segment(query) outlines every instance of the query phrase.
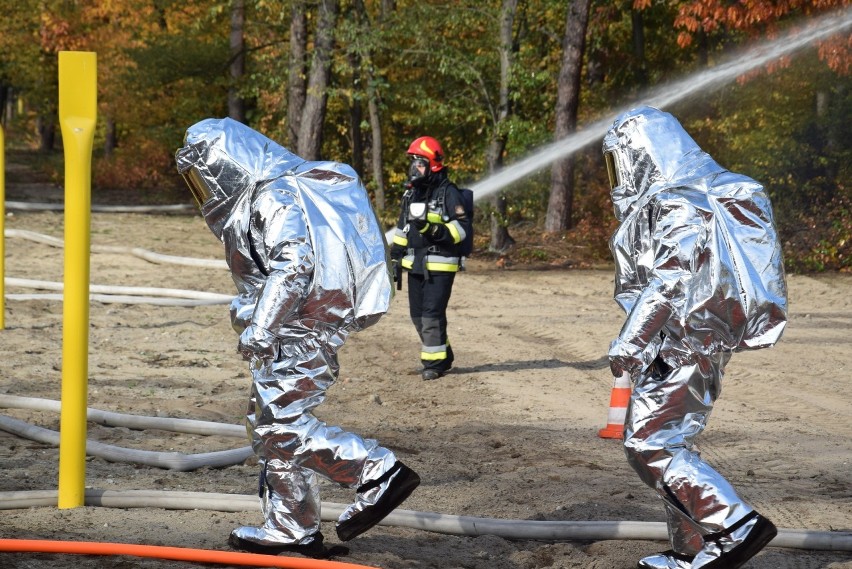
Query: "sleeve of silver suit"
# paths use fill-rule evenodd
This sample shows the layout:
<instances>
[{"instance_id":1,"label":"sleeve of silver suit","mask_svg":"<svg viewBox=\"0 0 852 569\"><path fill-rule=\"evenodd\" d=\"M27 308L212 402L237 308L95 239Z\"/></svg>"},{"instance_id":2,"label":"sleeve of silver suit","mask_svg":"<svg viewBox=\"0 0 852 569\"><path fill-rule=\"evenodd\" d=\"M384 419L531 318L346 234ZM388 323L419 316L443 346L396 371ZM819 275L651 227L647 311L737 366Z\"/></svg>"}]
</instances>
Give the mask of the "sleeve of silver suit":
<instances>
[{"instance_id":1,"label":"sleeve of silver suit","mask_svg":"<svg viewBox=\"0 0 852 569\"><path fill-rule=\"evenodd\" d=\"M254 205L251 239L268 274L258 296L251 324L275 332L295 316L309 288L314 267L314 254L304 213L293 193L284 190L264 192Z\"/></svg>"},{"instance_id":2,"label":"sleeve of silver suit","mask_svg":"<svg viewBox=\"0 0 852 569\"><path fill-rule=\"evenodd\" d=\"M612 344L609 356L616 364L614 371L634 373L648 366L657 355L656 351L647 349L657 338L666 325L683 317L690 289L701 284L695 282L696 277L700 278L700 256L707 239L707 228L701 215L687 200L673 200L663 209L652 210L648 225L654 229L649 235L648 246L644 259L640 259L643 271L648 275L647 282L632 305L618 338Z\"/></svg>"}]
</instances>

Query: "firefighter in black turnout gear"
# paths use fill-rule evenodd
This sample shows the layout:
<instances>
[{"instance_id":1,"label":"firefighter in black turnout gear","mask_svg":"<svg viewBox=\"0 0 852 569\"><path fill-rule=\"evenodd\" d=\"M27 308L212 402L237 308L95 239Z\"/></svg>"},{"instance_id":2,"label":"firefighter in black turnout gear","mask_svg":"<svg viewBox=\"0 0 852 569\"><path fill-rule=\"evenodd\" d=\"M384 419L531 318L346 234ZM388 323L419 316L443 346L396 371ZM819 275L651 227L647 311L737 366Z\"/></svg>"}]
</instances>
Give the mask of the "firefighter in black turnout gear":
<instances>
[{"instance_id":1,"label":"firefighter in black turnout gear","mask_svg":"<svg viewBox=\"0 0 852 569\"><path fill-rule=\"evenodd\" d=\"M425 136L413 140L407 152L411 160L408 176L407 189L403 197L401 212L394 234L391 250L391 257L397 271L401 268L408 271L408 293L411 318L421 340L422 379L427 380L437 379L451 369L454 358L448 337L446 312L455 276L462 266L460 245L471 228L471 220L467 217L458 188L448 179L447 170L443 164L444 154L438 140Z\"/></svg>"}]
</instances>

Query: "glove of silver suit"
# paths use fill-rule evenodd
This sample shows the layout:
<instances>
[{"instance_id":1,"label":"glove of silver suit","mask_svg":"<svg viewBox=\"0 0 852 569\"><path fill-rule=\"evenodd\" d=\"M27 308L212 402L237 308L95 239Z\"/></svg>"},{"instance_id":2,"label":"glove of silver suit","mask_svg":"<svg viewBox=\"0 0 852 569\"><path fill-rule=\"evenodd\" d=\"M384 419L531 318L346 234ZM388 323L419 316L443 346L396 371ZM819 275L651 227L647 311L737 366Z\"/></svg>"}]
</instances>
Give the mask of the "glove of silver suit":
<instances>
[{"instance_id":1,"label":"glove of silver suit","mask_svg":"<svg viewBox=\"0 0 852 569\"><path fill-rule=\"evenodd\" d=\"M632 380L638 377L642 370L646 367L641 356L643 352L642 348L618 338L612 342L608 353L611 371L614 377L620 377L626 373Z\"/></svg>"},{"instance_id":2,"label":"glove of silver suit","mask_svg":"<svg viewBox=\"0 0 852 569\"><path fill-rule=\"evenodd\" d=\"M278 340L275 334L264 328L254 325L249 325L239 337L238 350L247 361L256 358L264 360L273 360L277 359L278 353Z\"/></svg>"}]
</instances>

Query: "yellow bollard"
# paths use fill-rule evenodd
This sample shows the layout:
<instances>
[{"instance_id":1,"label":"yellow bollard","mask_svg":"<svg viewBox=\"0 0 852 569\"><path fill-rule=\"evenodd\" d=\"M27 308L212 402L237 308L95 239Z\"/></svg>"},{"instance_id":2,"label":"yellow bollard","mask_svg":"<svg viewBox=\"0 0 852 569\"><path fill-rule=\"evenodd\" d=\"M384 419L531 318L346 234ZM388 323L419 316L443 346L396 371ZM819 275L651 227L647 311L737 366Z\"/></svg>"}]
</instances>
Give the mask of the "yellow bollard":
<instances>
[{"instance_id":1,"label":"yellow bollard","mask_svg":"<svg viewBox=\"0 0 852 569\"><path fill-rule=\"evenodd\" d=\"M91 158L97 113L97 83L96 54L92 52L59 52L59 116L65 157L65 243L62 364L58 508L83 507L85 500L86 421L88 356L91 181Z\"/></svg>"},{"instance_id":2,"label":"yellow bollard","mask_svg":"<svg viewBox=\"0 0 852 569\"><path fill-rule=\"evenodd\" d=\"M2 125L0 125L0 330L5 330L5 254L5 146L4 131Z\"/></svg>"}]
</instances>

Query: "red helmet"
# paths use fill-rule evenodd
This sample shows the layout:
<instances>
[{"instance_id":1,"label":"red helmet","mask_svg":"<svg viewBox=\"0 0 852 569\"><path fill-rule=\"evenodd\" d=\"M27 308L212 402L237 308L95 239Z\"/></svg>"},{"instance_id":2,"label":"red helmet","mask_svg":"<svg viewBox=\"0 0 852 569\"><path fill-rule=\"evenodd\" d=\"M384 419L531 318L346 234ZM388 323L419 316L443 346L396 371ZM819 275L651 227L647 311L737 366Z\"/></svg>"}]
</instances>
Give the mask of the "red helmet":
<instances>
[{"instance_id":1,"label":"red helmet","mask_svg":"<svg viewBox=\"0 0 852 569\"><path fill-rule=\"evenodd\" d=\"M407 153L411 155L421 156L428 159L431 172L439 172L443 167L443 151L439 142L434 138L427 136L422 136L413 141L409 147Z\"/></svg>"}]
</instances>

